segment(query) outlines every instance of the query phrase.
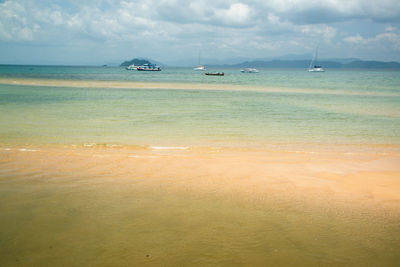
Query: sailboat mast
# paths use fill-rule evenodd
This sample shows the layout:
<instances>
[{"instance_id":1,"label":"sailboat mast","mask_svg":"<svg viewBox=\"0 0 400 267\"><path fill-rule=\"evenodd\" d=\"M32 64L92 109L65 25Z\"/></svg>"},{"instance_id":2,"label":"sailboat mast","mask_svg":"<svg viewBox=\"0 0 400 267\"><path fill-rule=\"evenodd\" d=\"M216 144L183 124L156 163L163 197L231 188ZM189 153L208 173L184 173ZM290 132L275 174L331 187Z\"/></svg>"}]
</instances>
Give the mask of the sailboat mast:
<instances>
[{"instance_id":1,"label":"sailboat mast","mask_svg":"<svg viewBox=\"0 0 400 267\"><path fill-rule=\"evenodd\" d=\"M312 66L314 61L315 53L310 63L309 68L310 70Z\"/></svg>"},{"instance_id":2,"label":"sailboat mast","mask_svg":"<svg viewBox=\"0 0 400 267\"><path fill-rule=\"evenodd\" d=\"M313 58L310 64L308 72L323 72L325 71L322 67L321 65L318 65L317 60L318 60L318 56L319 44L318 44L315 50L315 53Z\"/></svg>"},{"instance_id":3,"label":"sailboat mast","mask_svg":"<svg viewBox=\"0 0 400 267\"><path fill-rule=\"evenodd\" d=\"M313 58L311 62L310 63L309 69L311 69L313 66L314 62L318 61L317 60L318 55L318 51L319 45L317 45Z\"/></svg>"},{"instance_id":4,"label":"sailboat mast","mask_svg":"<svg viewBox=\"0 0 400 267\"><path fill-rule=\"evenodd\" d=\"M200 66L200 59L201 55L201 51L199 48L198 57L198 66Z\"/></svg>"}]
</instances>

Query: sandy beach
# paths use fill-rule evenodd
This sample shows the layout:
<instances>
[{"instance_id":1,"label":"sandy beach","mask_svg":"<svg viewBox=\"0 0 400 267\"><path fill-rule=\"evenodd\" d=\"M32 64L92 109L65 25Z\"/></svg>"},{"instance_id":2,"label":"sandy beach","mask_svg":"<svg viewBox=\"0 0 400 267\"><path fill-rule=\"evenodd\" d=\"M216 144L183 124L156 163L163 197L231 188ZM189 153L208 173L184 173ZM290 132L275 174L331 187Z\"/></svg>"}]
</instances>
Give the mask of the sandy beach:
<instances>
[{"instance_id":1,"label":"sandy beach","mask_svg":"<svg viewBox=\"0 0 400 267\"><path fill-rule=\"evenodd\" d=\"M351 203L369 206L365 203L373 203L398 209L400 198L400 152L396 146L390 146L380 152L373 147L366 151L347 152L339 151L270 151L240 148L172 147L127 147L87 144L83 146L48 148L1 148L1 159L4 174L9 170L16 170L20 172L57 173L77 170L80 174L95 177L101 175L117 179L123 177L139 178L167 182L175 186L208 191L234 191L240 193L246 193L248 197L275 192L283 198L320 196L319 204L323 205L325 199L350 200L346 205Z\"/></svg>"},{"instance_id":2,"label":"sandy beach","mask_svg":"<svg viewBox=\"0 0 400 267\"><path fill-rule=\"evenodd\" d=\"M2 220L0 224L2 240L9 240L7 248L1 251L2 263L24 266L46 263L84 264L89 262L100 265L133 263L154 266L161 264L172 266L179 264L199 265L277 264L311 266L321 263L354 264L386 262L389 266L398 260L398 247L390 247L398 243L400 208L400 154L395 146L383 152L371 149L367 152L287 151L266 151L249 149L189 147L126 147L86 144L86 146L0 147L0 188ZM377 251L378 255L367 257L364 250ZM307 250L317 255L325 255L319 259L309 256ZM25 235L16 235L22 228ZM64 257L73 254L74 259ZM103 254L103 246L108 248ZM83 241L78 236L86 237Z\"/></svg>"}]
</instances>

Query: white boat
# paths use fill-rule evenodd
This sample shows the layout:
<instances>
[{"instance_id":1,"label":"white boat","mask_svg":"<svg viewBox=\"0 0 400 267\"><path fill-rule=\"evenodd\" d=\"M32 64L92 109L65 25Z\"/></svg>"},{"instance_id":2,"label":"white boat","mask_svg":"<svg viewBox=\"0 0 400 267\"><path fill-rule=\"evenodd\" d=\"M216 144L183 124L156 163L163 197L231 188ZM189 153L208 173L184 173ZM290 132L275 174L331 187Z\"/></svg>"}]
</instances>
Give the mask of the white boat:
<instances>
[{"instance_id":1,"label":"white boat","mask_svg":"<svg viewBox=\"0 0 400 267\"><path fill-rule=\"evenodd\" d=\"M202 71L206 70L205 66L201 65L197 66L199 67L194 68L195 71Z\"/></svg>"},{"instance_id":2,"label":"white boat","mask_svg":"<svg viewBox=\"0 0 400 267\"><path fill-rule=\"evenodd\" d=\"M198 60L198 67L195 67L194 70L197 71L202 71L206 70L205 66L200 64L200 51L199 49Z\"/></svg>"},{"instance_id":3,"label":"white boat","mask_svg":"<svg viewBox=\"0 0 400 267\"><path fill-rule=\"evenodd\" d=\"M126 70L137 70L138 66L136 66L133 64L128 66L127 65Z\"/></svg>"},{"instance_id":4,"label":"white boat","mask_svg":"<svg viewBox=\"0 0 400 267\"><path fill-rule=\"evenodd\" d=\"M325 71L323 67L322 69L322 66L313 65L315 66L313 67L308 69L309 72L323 72Z\"/></svg>"},{"instance_id":5,"label":"white boat","mask_svg":"<svg viewBox=\"0 0 400 267\"><path fill-rule=\"evenodd\" d=\"M239 70L243 73L258 73L259 71L257 69L253 68L245 68L241 70Z\"/></svg>"},{"instance_id":6,"label":"white boat","mask_svg":"<svg viewBox=\"0 0 400 267\"><path fill-rule=\"evenodd\" d=\"M308 71L309 72L323 72L325 71L323 67L319 65L317 65L318 51L318 47L317 45L316 50L314 56L311 62L310 61L310 65Z\"/></svg>"},{"instance_id":7,"label":"white boat","mask_svg":"<svg viewBox=\"0 0 400 267\"><path fill-rule=\"evenodd\" d=\"M137 67L137 70L140 71L161 71L161 68L155 64L154 64L148 63L150 64L144 64L140 66Z\"/></svg>"}]
</instances>

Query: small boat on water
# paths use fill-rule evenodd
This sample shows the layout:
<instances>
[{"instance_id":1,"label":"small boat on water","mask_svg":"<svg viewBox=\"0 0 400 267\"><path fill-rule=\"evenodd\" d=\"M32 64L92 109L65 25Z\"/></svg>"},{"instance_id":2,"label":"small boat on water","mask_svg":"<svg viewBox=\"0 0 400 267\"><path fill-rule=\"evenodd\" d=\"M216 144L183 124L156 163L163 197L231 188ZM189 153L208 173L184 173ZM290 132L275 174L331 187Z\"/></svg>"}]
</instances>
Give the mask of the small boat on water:
<instances>
[{"instance_id":1,"label":"small boat on water","mask_svg":"<svg viewBox=\"0 0 400 267\"><path fill-rule=\"evenodd\" d=\"M239 70L243 73L258 73L259 71L257 69L253 68L245 68L241 70Z\"/></svg>"},{"instance_id":2,"label":"small boat on water","mask_svg":"<svg viewBox=\"0 0 400 267\"><path fill-rule=\"evenodd\" d=\"M206 70L205 66L201 65L197 66L199 67L194 68L195 71L202 71Z\"/></svg>"},{"instance_id":3,"label":"small boat on water","mask_svg":"<svg viewBox=\"0 0 400 267\"><path fill-rule=\"evenodd\" d=\"M323 72L325 71L323 67L321 66L314 65L313 67L308 69L308 72Z\"/></svg>"},{"instance_id":4,"label":"small boat on water","mask_svg":"<svg viewBox=\"0 0 400 267\"><path fill-rule=\"evenodd\" d=\"M198 66L193 69L193 70L198 71L202 71L206 70L205 66L200 64L201 52L199 49L198 58Z\"/></svg>"},{"instance_id":5,"label":"small boat on water","mask_svg":"<svg viewBox=\"0 0 400 267\"><path fill-rule=\"evenodd\" d=\"M216 72L212 73L205 73L205 75L214 76L224 76L224 72Z\"/></svg>"},{"instance_id":6,"label":"small boat on water","mask_svg":"<svg viewBox=\"0 0 400 267\"><path fill-rule=\"evenodd\" d=\"M325 71L323 67L319 65L316 65L316 64L318 57L318 47L317 45L316 50L314 56L311 62L310 61L310 65L308 71L309 72L323 72Z\"/></svg>"},{"instance_id":7,"label":"small boat on water","mask_svg":"<svg viewBox=\"0 0 400 267\"><path fill-rule=\"evenodd\" d=\"M138 66L137 69L139 71L161 71L161 68L155 64L145 64L141 66Z\"/></svg>"},{"instance_id":8,"label":"small boat on water","mask_svg":"<svg viewBox=\"0 0 400 267\"><path fill-rule=\"evenodd\" d=\"M127 65L126 70L137 70L138 66L136 66L133 64L128 66Z\"/></svg>"}]
</instances>

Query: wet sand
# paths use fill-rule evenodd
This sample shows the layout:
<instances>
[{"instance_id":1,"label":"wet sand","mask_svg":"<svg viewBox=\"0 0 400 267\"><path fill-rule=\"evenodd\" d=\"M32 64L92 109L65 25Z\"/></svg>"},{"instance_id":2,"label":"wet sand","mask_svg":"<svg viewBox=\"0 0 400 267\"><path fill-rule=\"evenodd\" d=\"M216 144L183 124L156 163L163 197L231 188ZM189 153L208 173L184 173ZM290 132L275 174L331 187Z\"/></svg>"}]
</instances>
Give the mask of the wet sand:
<instances>
[{"instance_id":1,"label":"wet sand","mask_svg":"<svg viewBox=\"0 0 400 267\"><path fill-rule=\"evenodd\" d=\"M400 96L396 93L378 92L363 92L344 90L314 89L276 87L250 85L225 84L221 83L190 83L156 82L124 81L115 81L69 80L45 79L13 78L0 78L0 84L18 85L37 86L66 87L104 88L125 89L133 88L136 89L158 89L181 90L193 90L242 91L276 92L291 93L314 94L343 95L356 95L363 96L367 95L380 96Z\"/></svg>"},{"instance_id":2,"label":"wet sand","mask_svg":"<svg viewBox=\"0 0 400 267\"><path fill-rule=\"evenodd\" d=\"M0 262L5 266L49 266L60 265L73 266L92 265L107 266L142 265L159 266L195 265L244 266L396 266L400 259L400 155L398 147L392 146L355 150L331 150L273 151L239 148L169 147L129 147L90 145L82 146L0 147L0 211L2 218L0 225Z\"/></svg>"},{"instance_id":3,"label":"wet sand","mask_svg":"<svg viewBox=\"0 0 400 267\"><path fill-rule=\"evenodd\" d=\"M224 190L228 189L243 191L243 185L248 185L256 193L263 193L275 190L283 193L292 190L289 195L306 195L311 192L321 195L351 198L355 200L372 201L383 205L400 202L400 151L394 146L388 146L387 151L377 151L373 149L366 151L347 152L343 151L309 151L305 150L289 151L273 151L243 148L197 147L152 147L85 144L84 146L59 146L1 148L1 161L4 167L3 171L7 173L7 169L17 170L25 172L31 169L39 171L56 173L61 172L79 171L81 175L96 176L100 174L116 178L121 176L132 177L141 177L152 180L161 178L179 186L189 186L197 189L210 190Z\"/></svg>"}]
</instances>

